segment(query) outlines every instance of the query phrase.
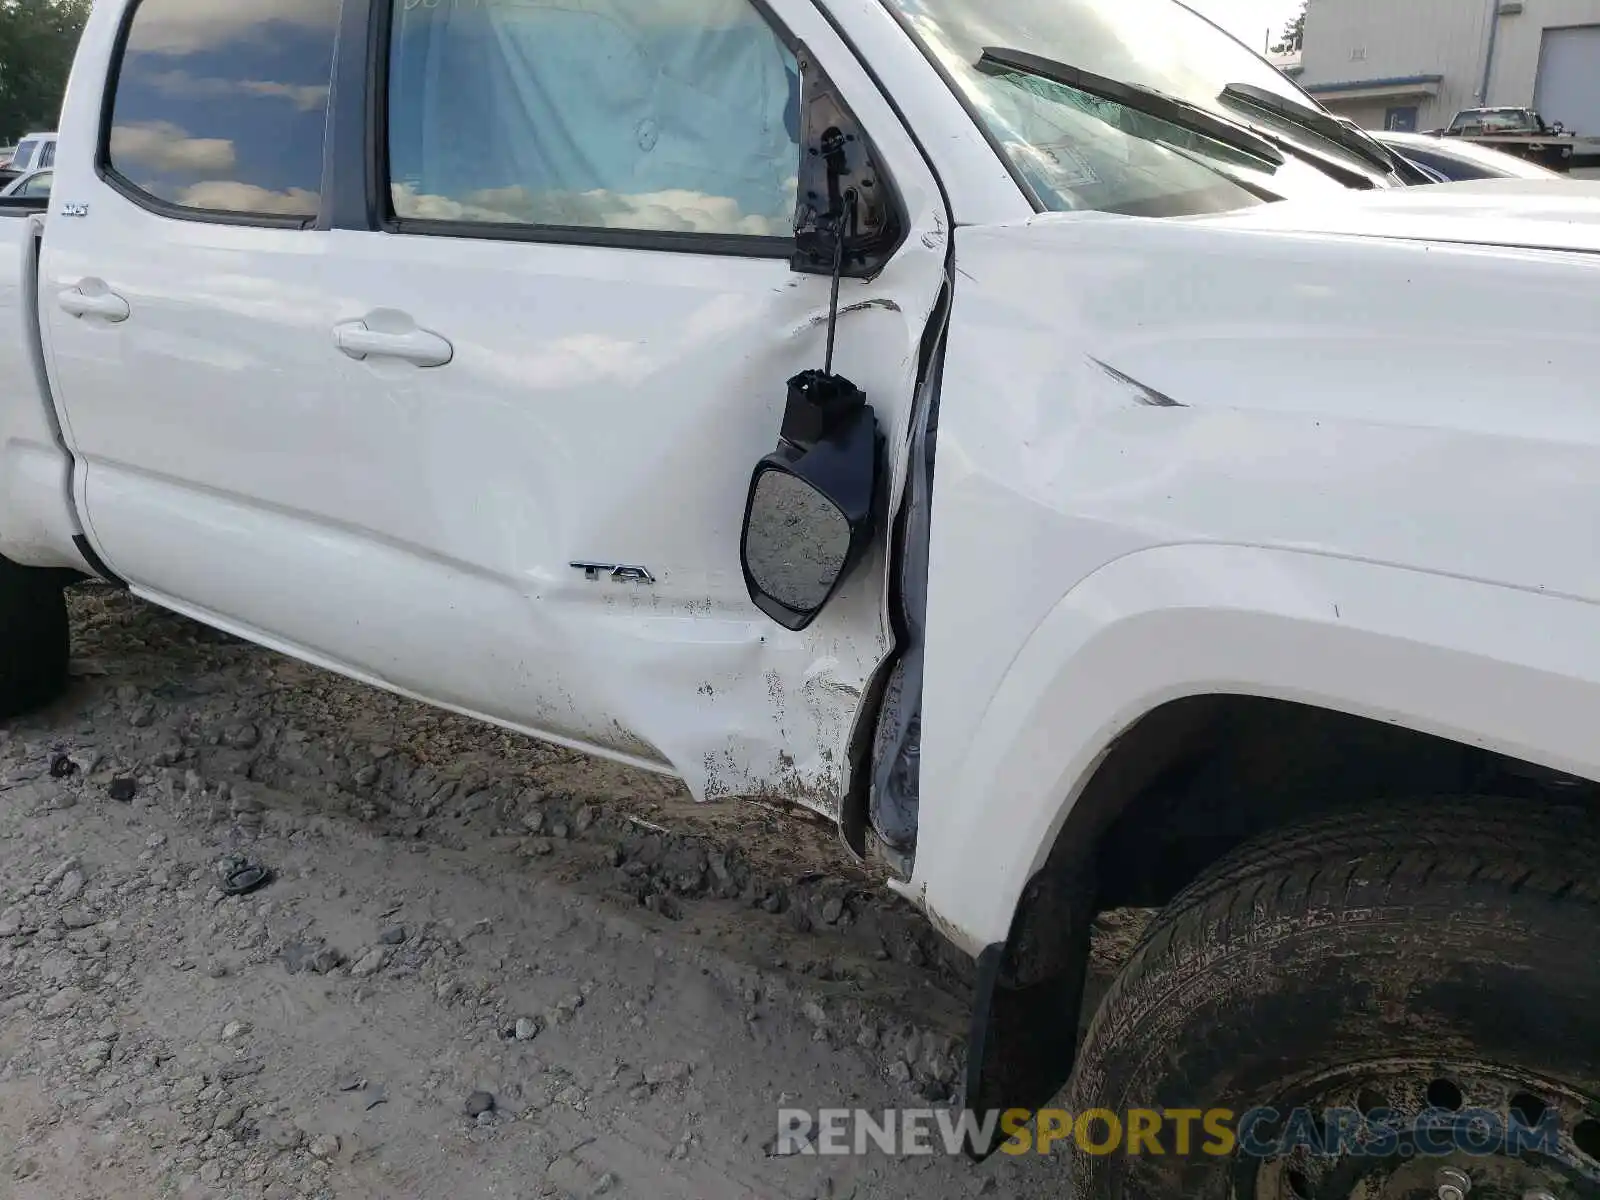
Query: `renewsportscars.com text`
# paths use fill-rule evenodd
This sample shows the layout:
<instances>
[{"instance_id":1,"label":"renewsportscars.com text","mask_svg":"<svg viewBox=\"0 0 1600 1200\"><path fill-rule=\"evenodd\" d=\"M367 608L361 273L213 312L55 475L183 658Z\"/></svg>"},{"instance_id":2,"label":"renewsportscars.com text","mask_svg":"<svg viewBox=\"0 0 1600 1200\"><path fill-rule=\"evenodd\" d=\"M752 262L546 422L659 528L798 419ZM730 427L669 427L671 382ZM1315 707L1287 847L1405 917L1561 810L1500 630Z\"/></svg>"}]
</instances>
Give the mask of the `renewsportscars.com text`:
<instances>
[{"instance_id":1,"label":"renewsportscars.com text","mask_svg":"<svg viewBox=\"0 0 1600 1200\"><path fill-rule=\"evenodd\" d=\"M1533 1124L1486 1109L1428 1110L1409 1120L1383 1110L1257 1107L1239 1113L1231 1109L1089 1109L1075 1114L1063 1109L1043 1109L1034 1117L1024 1110L991 1111L983 1116L947 1108L779 1110L775 1155L957 1155L972 1147L986 1152L999 1139L999 1152L1012 1155L1047 1154L1076 1147L1088 1154L1249 1156L1267 1158L1302 1148L1316 1155L1432 1157L1557 1152L1560 1142L1559 1117L1548 1110Z\"/></svg>"}]
</instances>

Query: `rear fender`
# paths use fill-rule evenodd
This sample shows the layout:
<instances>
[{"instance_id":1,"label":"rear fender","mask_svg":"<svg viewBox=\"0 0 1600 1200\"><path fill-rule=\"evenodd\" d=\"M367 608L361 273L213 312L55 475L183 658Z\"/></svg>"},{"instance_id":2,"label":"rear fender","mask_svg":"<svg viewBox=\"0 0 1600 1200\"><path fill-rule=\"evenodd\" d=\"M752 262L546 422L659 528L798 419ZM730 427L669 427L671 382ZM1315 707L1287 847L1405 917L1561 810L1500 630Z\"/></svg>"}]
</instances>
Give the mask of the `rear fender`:
<instances>
[{"instance_id":1,"label":"rear fender","mask_svg":"<svg viewBox=\"0 0 1600 1200\"><path fill-rule=\"evenodd\" d=\"M7 385L0 397L0 555L21 565L88 571L90 567L73 541L82 533L71 497L72 458L63 441L51 395L40 336L38 261L44 226L44 214L6 207L0 211L0 378Z\"/></svg>"}]
</instances>

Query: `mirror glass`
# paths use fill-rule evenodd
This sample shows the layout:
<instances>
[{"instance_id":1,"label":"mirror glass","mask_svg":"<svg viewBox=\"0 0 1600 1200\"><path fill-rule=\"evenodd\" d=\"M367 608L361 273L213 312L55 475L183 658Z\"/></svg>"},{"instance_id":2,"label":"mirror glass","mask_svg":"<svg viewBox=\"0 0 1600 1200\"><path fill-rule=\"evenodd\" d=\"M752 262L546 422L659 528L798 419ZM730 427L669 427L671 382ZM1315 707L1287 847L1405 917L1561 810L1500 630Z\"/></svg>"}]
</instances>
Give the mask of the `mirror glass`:
<instances>
[{"instance_id":1,"label":"mirror glass","mask_svg":"<svg viewBox=\"0 0 1600 1200\"><path fill-rule=\"evenodd\" d=\"M846 516L825 496L797 478L780 471L767 470L758 479L745 536L745 560L757 587L770 598L798 613L813 613L824 604L843 570L850 550L851 532Z\"/></svg>"}]
</instances>

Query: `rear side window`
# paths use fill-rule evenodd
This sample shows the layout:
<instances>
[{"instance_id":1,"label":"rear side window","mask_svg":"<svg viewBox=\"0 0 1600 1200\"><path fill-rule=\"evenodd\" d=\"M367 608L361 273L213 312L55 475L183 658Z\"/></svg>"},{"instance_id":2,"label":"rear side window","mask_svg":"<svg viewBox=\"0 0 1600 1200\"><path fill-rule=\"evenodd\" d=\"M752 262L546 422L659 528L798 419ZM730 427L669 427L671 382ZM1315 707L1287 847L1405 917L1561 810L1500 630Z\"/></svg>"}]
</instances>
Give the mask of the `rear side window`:
<instances>
[{"instance_id":1,"label":"rear side window","mask_svg":"<svg viewBox=\"0 0 1600 1200\"><path fill-rule=\"evenodd\" d=\"M269 218L309 218L317 214L339 0L260 0L198 3L194 0L142 0L134 11L117 73L106 162L114 182L168 205L202 214L209 211Z\"/></svg>"},{"instance_id":2,"label":"rear side window","mask_svg":"<svg viewBox=\"0 0 1600 1200\"><path fill-rule=\"evenodd\" d=\"M36 166L41 169L53 167L57 142L52 141L44 143Z\"/></svg>"},{"instance_id":3,"label":"rear side window","mask_svg":"<svg viewBox=\"0 0 1600 1200\"><path fill-rule=\"evenodd\" d=\"M393 6L389 76L388 139L392 209L398 218L484 225L755 237L791 237L796 196L799 77L795 56L751 0L380 0Z\"/></svg>"}]
</instances>

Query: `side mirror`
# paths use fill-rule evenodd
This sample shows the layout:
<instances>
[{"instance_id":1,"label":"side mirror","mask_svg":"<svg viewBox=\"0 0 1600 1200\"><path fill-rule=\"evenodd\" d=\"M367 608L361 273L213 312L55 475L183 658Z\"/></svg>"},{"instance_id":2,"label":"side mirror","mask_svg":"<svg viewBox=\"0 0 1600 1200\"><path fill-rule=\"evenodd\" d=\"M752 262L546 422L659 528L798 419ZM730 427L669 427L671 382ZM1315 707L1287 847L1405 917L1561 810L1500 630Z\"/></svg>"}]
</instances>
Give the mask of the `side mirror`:
<instances>
[{"instance_id":1,"label":"side mirror","mask_svg":"<svg viewBox=\"0 0 1600 1200\"><path fill-rule=\"evenodd\" d=\"M879 440L875 414L852 385L843 407L826 426L814 426L815 438L806 435L819 403L814 391L830 387L836 378L812 371L791 381L791 399L781 447L758 463L750 483L742 539L742 564L749 595L760 610L784 628L797 632L809 626L865 552L872 540L874 502L878 488Z\"/></svg>"},{"instance_id":2,"label":"side mirror","mask_svg":"<svg viewBox=\"0 0 1600 1200\"><path fill-rule=\"evenodd\" d=\"M801 79L800 162L792 271L832 276L825 366L790 378L786 408L777 449L759 462L751 479L741 540L741 564L752 602L777 624L791 631L801 631L813 622L872 543L880 466L880 439L876 415L859 387L832 371L842 277L869 278L882 269L905 236L899 200L869 141L840 94L806 47L796 50Z\"/></svg>"}]
</instances>

